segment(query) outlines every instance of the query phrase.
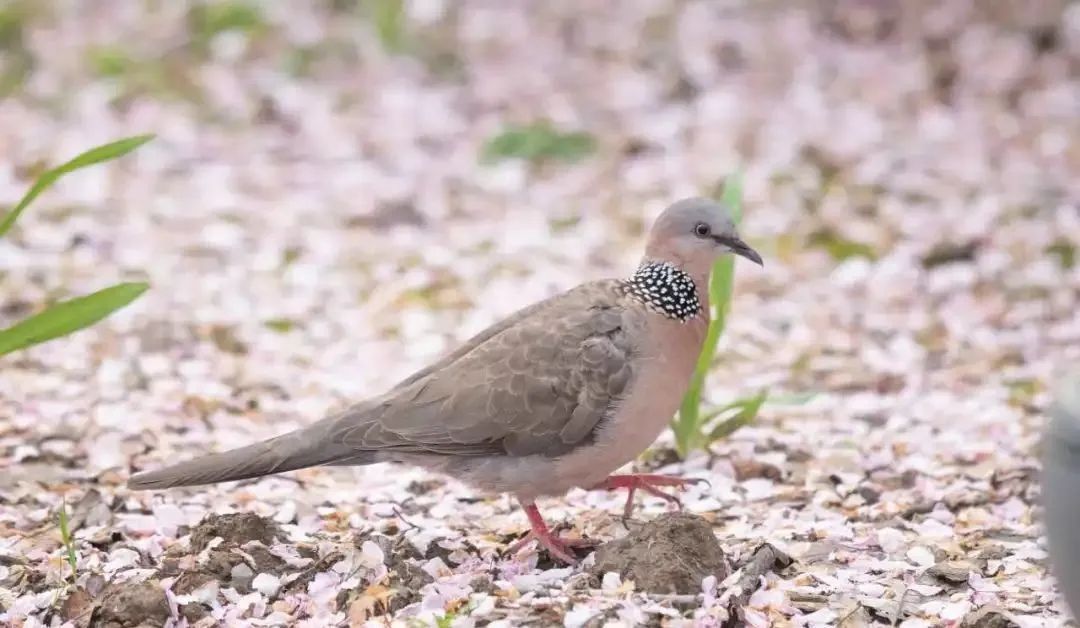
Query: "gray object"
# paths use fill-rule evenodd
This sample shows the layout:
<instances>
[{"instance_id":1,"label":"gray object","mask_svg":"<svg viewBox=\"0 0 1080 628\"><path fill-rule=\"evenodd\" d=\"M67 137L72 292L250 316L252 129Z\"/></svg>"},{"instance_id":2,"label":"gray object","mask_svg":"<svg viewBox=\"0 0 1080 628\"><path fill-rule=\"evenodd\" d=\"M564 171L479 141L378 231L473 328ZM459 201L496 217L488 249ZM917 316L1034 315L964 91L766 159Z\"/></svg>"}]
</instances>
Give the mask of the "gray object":
<instances>
[{"instance_id":1,"label":"gray object","mask_svg":"<svg viewBox=\"0 0 1080 628\"><path fill-rule=\"evenodd\" d=\"M609 475L643 451L666 425L677 408L692 375L709 322L707 280L714 260L724 253L734 253L760 264L762 258L740 239L728 211L714 201L687 198L666 209L651 228L642 262L630 277L588 283L525 308L477 335L451 354L404 380L391 390L301 430L249 446L133 476L128 485L135 489L151 489L239 480L318 465L363 465L380 462L409 463L452 476L481 490L513 493L527 510L534 537L564 562L574 561L568 547L549 532L534 504L536 497L561 495L573 487L606 489L623 488L659 493L658 486L681 485L682 479L648 475Z\"/></svg>"},{"instance_id":2,"label":"gray object","mask_svg":"<svg viewBox=\"0 0 1080 628\"><path fill-rule=\"evenodd\" d=\"M1043 441L1042 497L1052 568L1058 580L1059 586L1074 614L1080 613L1080 369L1061 379L1055 391L1051 419Z\"/></svg>"}]
</instances>

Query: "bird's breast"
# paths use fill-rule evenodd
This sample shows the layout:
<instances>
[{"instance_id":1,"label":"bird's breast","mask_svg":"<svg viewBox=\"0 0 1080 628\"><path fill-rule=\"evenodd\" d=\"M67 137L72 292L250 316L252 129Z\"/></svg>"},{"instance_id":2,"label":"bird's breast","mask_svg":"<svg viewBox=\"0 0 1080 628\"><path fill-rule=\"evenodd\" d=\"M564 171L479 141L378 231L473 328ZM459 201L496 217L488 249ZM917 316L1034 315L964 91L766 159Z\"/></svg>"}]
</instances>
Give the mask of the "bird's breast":
<instances>
[{"instance_id":1,"label":"bird's breast","mask_svg":"<svg viewBox=\"0 0 1080 628\"><path fill-rule=\"evenodd\" d=\"M695 327L693 320L685 323L657 317L649 322L643 335L632 383L624 397L612 408L612 412L592 445L574 451L560 460L558 474L572 485L587 487L598 483L616 470L634 459L654 441L674 415L689 384L704 337L704 331Z\"/></svg>"}]
</instances>

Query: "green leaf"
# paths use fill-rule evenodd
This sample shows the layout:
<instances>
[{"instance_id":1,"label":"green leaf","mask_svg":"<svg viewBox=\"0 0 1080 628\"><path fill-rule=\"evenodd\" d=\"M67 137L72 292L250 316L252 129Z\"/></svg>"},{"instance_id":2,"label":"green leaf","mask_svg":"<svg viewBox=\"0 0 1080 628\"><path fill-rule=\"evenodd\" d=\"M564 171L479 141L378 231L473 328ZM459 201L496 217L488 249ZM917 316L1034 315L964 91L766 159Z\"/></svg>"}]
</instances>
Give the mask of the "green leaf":
<instances>
[{"instance_id":1,"label":"green leaf","mask_svg":"<svg viewBox=\"0 0 1080 628\"><path fill-rule=\"evenodd\" d=\"M31 76L37 63L34 53L29 49L27 36L29 23L40 11L38 6L30 0L6 0L0 3L0 100L16 93Z\"/></svg>"},{"instance_id":2,"label":"green leaf","mask_svg":"<svg viewBox=\"0 0 1080 628\"><path fill-rule=\"evenodd\" d=\"M583 132L564 132L556 129L546 122L538 122L525 126L510 126L488 141L483 150L481 161L486 164L508 159L521 159L533 162L548 160L556 160L566 162L577 162L595 151L595 142L592 136Z\"/></svg>"},{"instance_id":3,"label":"green leaf","mask_svg":"<svg viewBox=\"0 0 1080 628\"><path fill-rule=\"evenodd\" d=\"M1077 259L1077 246L1064 237L1060 237L1045 249L1045 252L1056 258L1062 269L1071 270L1076 265Z\"/></svg>"},{"instance_id":4,"label":"green leaf","mask_svg":"<svg viewBox=\"0 0 1080 628\"><path fill-rule=\"evenodd\" d=\"M835 261L842 261L855 257L860 257L872 260L878 259L877 253L869 244L849 239L830 229L822 229L809 236L808 243L811 247L822 249Z\"/></svg>"},{"instance_id":5,"label":"green leaf","mask_svg":"<svg viewBox=\"0 0 1080 628\"><path fill-rule=\"evenodd\" d=\"M0 331L0 356L75 332L96 323L115 311L129 304L146 291L149 287L147 283L125 283L110 287L86 296L55 304L44 311L20 322L9 328Z\"/></svg>"},{"instance_id":6,"label":"green leaf","mask_svg":"<svg viewBox=\"0 0 1080 628\"><path fill-rule=\"evenodd\" d=\"M33 200L63 176L73 171L95 164L115 159L127 154L151 140L155 136L147 134L123 139L93 148L81 154L69 161L40 175L28 191L12 210L7 213L0 222L0 237L4 236L11 228L19 216Z\"/></svg>"},{"instance_id":7,"label":"green leaf","mask_svg":"<svg viewBox=\"0 0 1080 628\"><path fill-rule=\"evenodd\" d=\"M92 48L84 53L96 75L108 78L117 78L129 73L135 68L136 63L122 47L110 45Z\"/></svg>"},{"instance_id":8,"label":"green leaf","mask_svg":"<svg viewBox=\"0 0 1080 628\"><path fill-rule=\"evenodd\" d=\"M734 409L739 409L736 414L720 422L710 430L706 439L708 443L724 438L754 421L767 398L768 390L763 390L756 395L734 402L715 414L714 417Z\"/></svg>"},{"instance_id":9,"label":"green leaf","mask_svg":"<svg viewBox=\"0 0 1080 628\"><path fill-rule=\"evenodd\" d=\"M233 31L249 34L256 33L265 27L265 20L258 6L254 3L243 0L222 0L195 4L188 12L188 28L193 44L199 49L205 50L213 39L220 34Z\"/></svg>"},{"instance_id":10,"label":"green leaf","mask_svg":"<svg viewBox=\"0 0 1080 628\"><path fill-rule=\"evenodd\" d=\"M293 330L297 324L294 320L286 318L275 318L264 321L264 326L273 331L280 333L287 333Z\"/></svg>"}]
</instances>

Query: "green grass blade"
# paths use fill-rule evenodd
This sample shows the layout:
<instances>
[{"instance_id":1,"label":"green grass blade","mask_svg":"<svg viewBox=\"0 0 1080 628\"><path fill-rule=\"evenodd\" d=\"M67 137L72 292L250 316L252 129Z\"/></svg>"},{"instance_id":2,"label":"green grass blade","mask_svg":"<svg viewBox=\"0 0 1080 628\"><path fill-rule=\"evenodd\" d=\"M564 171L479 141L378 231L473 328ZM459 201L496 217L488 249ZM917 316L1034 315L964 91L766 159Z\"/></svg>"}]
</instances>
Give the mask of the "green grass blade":
<instances>
[{"instance_id":1,"label":"green grass blade","mask_svg":"<svg viewBox=\"0 0 1080 628\"><path fill-rule=\"evenodd\" d=\"M66 549L66 557L71 569L73 578L75 577L77 568L77 557L74 545L73 537L70 530L69 519L66 507L66 500L62 500L61 506L58 515L60 529L62 541Z\"/></svg>"},{"instance_id":2,"label":"green grass blade","mask_svg":"<svg viewBox=\"0 0 1080 628\"><path fill-rule=\"evenodd\" d=\"M817 397L818 393L814 392L804 392L802 393L794 393L782 395L770 395L766 402L771 406L800 406L808 403Z\"/></svg>"},{"instance_id":3,"label":"green grass blade","mask_svg":"<svg viewBox=\"0 0 1080 628\"><path fill-rule=\"evenodd\" d=\"M101 320L113 312L129 304L148 289L148 283L125 283L110 287L86 296L55 304L42 312L0 331L0 356L80 330Z\"/></svg>"},{"instance_id":4,"label":"green grass blade","mask_svg":"<svg viewBox=\"0 0 1080 628\"><path fill-rule=\"evenodd\" d=\"M577 162L596 151L596 142L592 135L579 131L574 132L562 131L552 126L549 122L542 121L523 126L509 126L487 141L481 152L481 164L490 164L509 159L518 159L531 162L558 161L569 163Z\"/></svg>"},{"instance_id":5,"label":"green grass blade","mask_svg":"<svg viewBox=\"0 0 1080 628\"><path fill-rule=\"evenodd\" d=\"M712 308L712 325L718 328L717 340L726 326L726 320L730 310L734 279L734 259L733 255L727 255L717 261L711 274L710 285L710 300ZM740 224L742 217L742 185L740 173L736 173L726 182L721 195L722 201L729 207L736 225ZM699 359L698 367L707 369L711 363L715 348L715 343L709 350L708 361L703 365ZM702 358L706 357L703 352Z\"/></svg>"},{"instance_id":6,"label":"green grass blade","mask_svg":"<svg viewBox=\"0 0 1080 628\"><path fill-rule=\"evenodd\" d=\"M11 228L19 216L34 199L51 186L63 176L73 171L102 162L116 159L127 154L153 139L154 135L141 135L120 140L93 148L77 156L71 160L57 167L42 173L23 197L0 221L0 237L4 236Z\"/></svg>"},{"instance_id":7,"label":"green grass blade","mask_svg":"<svg viewBox=\"0 0 1080 628\"><path fill-rule=\"evenodd\" d=\"M404 0L366 0L365 4L377 36L385 51L392 53L398 53L404 51L406 42L406 33L407 19L406 6Z\"/></svg>"},{"instance_id":8,"label":"green grass blade","mask_svg":"<svg viewBox=\"0 0 1080 628\"><path fill-rule=\"evenodd\" d=\"M764 390L754 396L731 404L730 408L740 408L736 414L720 422L710 430L706 439L709 443L728 436L743 427L752 423L756 418L761 408L768 396L768 391Z\"/></svg>"}]
</instances>

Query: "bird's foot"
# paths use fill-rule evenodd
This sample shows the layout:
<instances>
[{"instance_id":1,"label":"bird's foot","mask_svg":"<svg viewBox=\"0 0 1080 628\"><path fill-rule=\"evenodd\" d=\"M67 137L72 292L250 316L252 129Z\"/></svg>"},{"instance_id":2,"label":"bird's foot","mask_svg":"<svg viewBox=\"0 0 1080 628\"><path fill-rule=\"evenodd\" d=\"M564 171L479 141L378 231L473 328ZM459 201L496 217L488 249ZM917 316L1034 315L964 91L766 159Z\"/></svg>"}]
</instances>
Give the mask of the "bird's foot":
<instances>
[{"instance_id":1,"label":"bird's foot","mask_svg":"<svg viewBox=\"0 0 1080 628\"><path fill-rule=\"evenodd\" d=\"M531 530L507 549L507 554L515 554L531 542L535 541L541 546L548 550L552 557L568 565L577 565L578 559L573 550L575 548L584 548L596 546L597 542L587 539L567 539L559 537L551 532L534 504L528 504L523 506L531 526Z\"/></svg>"},{"instance_id":2,"label":"bird's foot","mask_svg":"<svg viewBox=\"0 0 1080 628\"><path fill-rule=\"evenodd\" d=\"M545 537L540 536L531 530L509 547L506 553L510 555L515 554L534 541L546 549L554 557L567 564L575 565L578 561L573 550L577 548L588 548L595 547L599 542L589 539L562 538L554 534L549 534Z\"/></svg>"},{"instance_id":3,"label":"bird's foot","mask_svg":"<svg viewBox=\"0 0 1080 628\"><path fill-rule=\"evenodd\" d=\"M592 490L612 490L624 488L629 489L623 515L623 519L629 519L633 509L633 499L635 492L639 489L664 500L678 509L682 509L681 500L676 496L663 491L658 488L662 486L683 487L690 485L703 483L708 485L708 481L700 478L683 478L675 476L656 474L619 474L610 476L600 483L592 487Z\"/></svg>"}]
</instances>

